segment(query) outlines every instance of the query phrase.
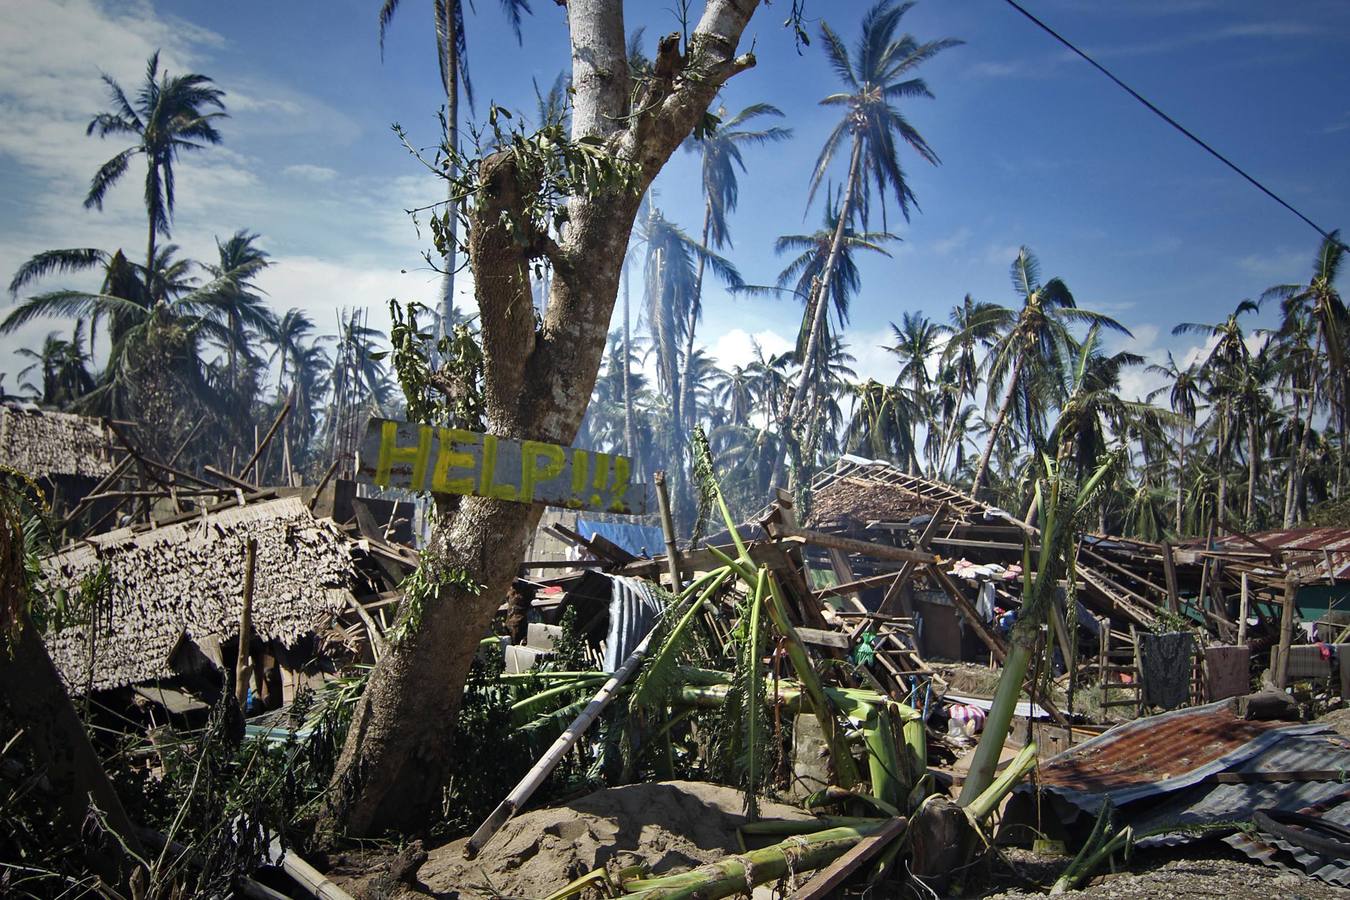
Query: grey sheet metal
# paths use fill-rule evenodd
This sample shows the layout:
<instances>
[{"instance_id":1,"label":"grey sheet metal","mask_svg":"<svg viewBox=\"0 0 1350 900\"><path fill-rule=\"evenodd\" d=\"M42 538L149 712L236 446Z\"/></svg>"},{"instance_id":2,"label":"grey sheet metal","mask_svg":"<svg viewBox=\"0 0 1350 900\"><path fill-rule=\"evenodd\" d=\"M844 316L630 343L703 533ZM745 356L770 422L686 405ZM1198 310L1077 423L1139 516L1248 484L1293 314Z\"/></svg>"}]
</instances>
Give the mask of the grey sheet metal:
<instances>
[{"instance_id":1,"label":"grey sheet metal","mask_svg":"<svg viewBox=\"0 0 1350 900\"><path fill-rule=\"evenodd\" d=\"M611 596L609 628L607 634L604 661L605 671L614 672L652 629L665 609L664 601L653 591L648 583L638 579L620 576L611 576Z\"/></svg>"}]
</instances>

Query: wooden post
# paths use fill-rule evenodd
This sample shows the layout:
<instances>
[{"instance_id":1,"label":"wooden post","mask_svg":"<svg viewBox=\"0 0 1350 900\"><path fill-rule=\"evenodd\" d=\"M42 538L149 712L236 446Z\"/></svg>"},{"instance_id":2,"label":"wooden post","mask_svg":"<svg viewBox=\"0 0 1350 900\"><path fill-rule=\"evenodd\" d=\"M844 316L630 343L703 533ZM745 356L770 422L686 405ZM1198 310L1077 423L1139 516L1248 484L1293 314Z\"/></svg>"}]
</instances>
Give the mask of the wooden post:
<instances>
[{"instance_id":1,"label":"wooden post","mask_svg":"<svg viewBox=\"0 0 1350 900\"><path fill-rule=\"evenodd\" d=\"M1179 595L1173 550L1171 543L1164 540L1161 545L1169 606L1172 612L1180 612Z\"/></svg>"},{"instance_id":2,"label":"wooden post","mask_svg":"<svg viewBox=\"0 0 1350 900\"><path fill-rule=\"evenodd\" d=\"M277 430L281 425L292 408L292 401L288 398L282 409L275 418L264 437L259 441L259 429L255 424L255 448L252 454L239 473L240 478L250 478L249 470L253 468L252 481L257 481L257 471L256 464L264 449L268 447Z\"/></svg>"},{"instance_id":3,"label":"wooden post","mask_svg":"<svg viewBox=\"0 0 1350 900\"><path fill-rule=\"evenodd\" d=\"M1274 674L1276 685L1282 689L1288 687L1288 660L1293 634L1295 607L1295 599L1298 589L1298 578L1291 570L1286 573L1280 633L1279 653Z\"/></svg>"},{"instance_id":4,"label":"wooden post","mask_svg":"<svg viewBox=\"0 0 1350 900\"><path fill-rule=\"evenodd\" d=\"M682 580L676 535L667 487L666 474L664 470L653 473L659 507L659 514L667 552L667 563L672 583L671 592L678 594L681 589Z\"/></svg>"},{"instance_id":5,"label":"wooden post","mask_svg":"<svg viewBox=\"0 0 1350 900\"><path fill-rule=\"evenodd\" d=\"M1238 626L1236 641L1238 645L1246 644L1247 621L1249 613L1250 593L1249 574L1244 571L1241 576L1240 604Z\"/></svg>"},{"instance_id":6,"label":"wooden post","mask_svg":"<svg viewBox=\"0 0 1350 900\"><path fill-rule=\"evenodd\" d=\"M252 675L252 667L250 663L249 646L252 629L251 619L255 577L257 543L255 538L248 538L246 545L246 556L242 607L240 615L239 642L235 673L235 695L241 709L246 713L246 706L249 683Z\"/></svg>"}]
</instances>

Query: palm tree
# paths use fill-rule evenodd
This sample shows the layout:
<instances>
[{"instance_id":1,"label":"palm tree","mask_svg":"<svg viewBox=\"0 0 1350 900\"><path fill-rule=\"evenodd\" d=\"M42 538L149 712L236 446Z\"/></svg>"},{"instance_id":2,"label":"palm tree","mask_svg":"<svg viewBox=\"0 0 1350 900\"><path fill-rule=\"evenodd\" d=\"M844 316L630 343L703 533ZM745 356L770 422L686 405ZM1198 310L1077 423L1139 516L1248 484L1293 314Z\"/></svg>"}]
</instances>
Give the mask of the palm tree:
<instances>
[{"instance_id":1,"label":"palm tree","mask_svg":"<svg viewBox=\"0 0 1350 900\"><path fill-rule=\"evenodd\" d=\"M853 399L853 410L845 430L843 440L845 453L865 453L872 458L896 460L913 459L914 452L910 402L903 389L895 385L888 386L869 378L865 383L850 386Z\"/></svg>"},{"instance_id":2,"label":"palm tree","mask_svg":"<svg viewBox=\"0 0 1350 900\"><path fill-rule=\"evenodd\" d=\"M1062 373L1065 357L1072 349L1070 326L1077 323L1096 324L1130 336L1129 331L1114 319L1103 314L1079 308L1065 283L1057 277L1041 283L1038 260L1028 248L1022 246L1010 269L1010 279L1022 305L1017 309L999 307L986 311L977 326L981 331L992 326L999 334L986 361L990 403L1002 392L1002 400L991 426L986 447L976 467L971 490L976 495L984 485L990 458L1016 399L1022 413L1029 413L1043 400L1036 388L1043 388ZM970 335L958 335L954 340L968 340Z\"/></svg>"},{"instance_id":3,"label":"palm tree","mask_svg":"<svg viewBox=\"0 0 1350 900\"><path fill-rule=\"evenodd\" d=\"M1226 387L1238 381L1240 372L1248 363L1250 355L1239 319L1243 314L1258 311L1259 303L1243 299L1222 322L1214 324L1187 322L1178 324L1173 330L1173 335L1192 334L1215 340L1213 348L1200 367L1200 375L1207 386L1212 406L1217 406L1211 420L1216 432L1216 446L1215 461L1218 467L1217 491L1215 513L1222 518L1227 516L1228 463L1232 448L1231 412L1232 394Z\"/></svg>"},{"instance_id":4,"label":"palm tree","mask_svg":"<svg viewBox=\"0 0 1350 900\"><path fill-rule=\"evenodd\" d=\"M751 130L740 127L761 116L783 117L782 111L766 102L746 107L728 119L726 107L719 107L715 115L718 120L717 128L686 139L685 148L702 154L702 188L705 200L705 212L702 231L702 246L720 251L731 244L728 217L737 208L739 189L736 169L746 170L741 147L782 141L791 137L791 129L776 126L761 130ZM684 354L686 360L692 356L696 326L701 316L701 304L706 258L699 255L692 303L688 312ZM690 406L688 369L680 388L682 406Z\"/></svg>"},{"instance_id":5,"label":"palm tree","mask_svg":"<svg viewBox=\"0 0 1350 900\"><path fill-rule=\"evenodd\" d=\"M237 396L240 388L240 359L250 362L258 362L259 358L252 348L252 336L256 335L270 342L276 342L279 336L277 320L251 281L252 276L271 265L269 255L255 244L259 235L240 229L224 243L217 238L218 264L202 266L214 277L221 278L228 272L249 272L247 276L233 283L231 289L218 295L209 306L208 316L222 326L227 354L228 388Z\"/></svg>"},{"instance_id":6,"label":"palm tree","mask_svg":"<svg viewBox=\"0 0 1350 900\"><path fill-rule=\"evenodd\" d=\"M821 105L844 108L844 115L823 146L811 178L808 205L823 180L838 149L848 140L851 144L848 170L838 208L834 235L818 281L813 286L808 303L809 326L798 387L792 402L791 417L796 418L804 401L814 358L822 339L826 311L823 299L831 289L846 231L856 214L866 228L872 199L868 185L869 178L879 194L884 228L888 196L893 197L906 219L915 198L905 178L899 157L899 143L908 144L920 157L935 165L940 161L933 150L893 103L902 99L934 96L923 79L912 76L916 68L939 52L962 42L948 39L920 43L911 34L895 35L903 15L914 4L881 0L864 15L860 37L852 55L827 23L821 27L827 57L846 89L822 99Z\"/></svg>"},{"instance_id":7,"label":"palm tree","mask_svg":"<svg viewBox=\"0 0 1350 900\"><path fill-rule=\"evenodd\" d=\"M994 319L999 308L996 304L975 300L967 293L961 303L952 308L949 318L949 337L942 356L942 366L952 368L955 402L950 405L958 412L966 399L974 399L980 382L977 349L990 347L997 336L997 324ZM963 456L962 442L956 439L957 432L955 416L948 419L940 445L938 463L940 469L945 467L947 458L954 447Z\"/></svg>"},{"instance_id":8,"label":"palm tree","mask_svg":"<svg viewBox=\"0 0 1350 900\"><path fill-rule=\"evenodd\" d=\"M928 370L928 360L937 355L938 345L948 327L933 322L921 313L905 312L900 326L890 323L895 343L885 348L899 359L900 368L895 384L908 383L917 415L910 420L911 432L917 430L927 406L922 401L929 396L932 382ZM909 464L910 473L915 474L917 467L917 454L913 451L918 442L912 432L910 443L911 454ZM930 433L933 429L933 418L927 418L927 427Z\"/></svg>"},{"instance_id":9,"label":"palm tree","mask_svg":"<svg viewBox=\"0 0 1350 900\"><path fill-rule=\"evenodd\" d=\"M108 190L125 174L134 155L144 155L147 166L144 194L148 223L146 277L155 271L157 235L169 236L175 204L175 181L174 164L180 152L197 150L222 142L214 121L225 116L224 94L209 77L195 73L173 77L159 71L159 51L154 52L148 61L145 80L133 104L113 78L103 75L112 103L112 111L96 115L87 128L86 135L134 135L136 142L105 162L93 178L84 206L101 209ZM154 285L147 279L147 292L154 298Z\"/></svg>"},{"instance_id":10,"label":"palm tree","mask_svg":"<svg viewBox=\"0 0 1350 900\"><path fill-rule=\"evenodd\" d=\"M1194 429L1198 408L1197 400L1203 392L1197 367L1193 362L1184 369L1178 367L1172 355L1168 352L1166 366L1150 365L1145 371L1170 379L1172 385L1158 388L1147 395L1146 399L1151 403L1164 391L1168 392L1170 409L1179 417L1179 433L1175 487L1175 534L1182 534L1183 499L1186 493L1183 487L1187 482L1185 475L1188 429Z\"/></svg>"},{"instance_id":11,"label":"palm tree","mask_svg":"<svg viewBox=\"0 0 1350 900\"><path fill-rule=\"evenodd\" d=\"M1072 460L1080 477L1092 469L1109 451L1108 445L1112 436L1123 440L1132 421L1147 410L1146 405L1123 399L1119 394L1121 372L1127 368L1145 363L1143 356L1126 351L1108 355L1101 350L1101 325L1093 324L1081 344L1071 340L1070 349L1076 351L1067 382L1066 398L1060 409L1059 418L1049 438L1050 446L1059 448L1059 460Z\"/></svg>"},{"instance_id":12,"label":"palm tree","mask_svg":"<svg viewBox=\"0 0 1350 900\"><path fill-rule=\"evenodd\" d=\"M1311 322L1315 333L1312 363L1326 376L1312 379L1301 440L1292 459L1283 526L1293 527L1296 512L1295 505L1302 497L1304 472L1307 465L1314 412L1324 398L1319 395L1323 385L1328 385L1340 397L1342 413L1340 417L1341 444L1344 449L1346 430L1345 404L1347 396L1346 334L1350 316L1336 286L1344 253L1338 230L1324 238L1320 246L1307 283L1278 285L1267 290L1262 299L1272 297L1280 299L1285 328L1291 327L1298 318Z\"/></svg>"},{"instance_id":13,"label":"palm tree","mask_svg":"<svg viewBox=\"0 0 1350 900\"><path fill-rule=\"evenodd\" d=\"M472 109L474 99L468 66L467 47L463 3L459 0L433 0L434 29L441 85L446 101L446 112L444 118L444 147L452 166L458 149L458 132L460 81ZM451 335L454 316L453 286L456 267L456 239L457 220L453 212L448 218L449 238L446 242L442 302L439 312L443 336ZM499 0L519 44L522 38L521 31L522 14L532 13L527 0ZM382 0L378 16L380 53L382 57L387 29L399 7L401 0ZM448 187L450 204L454 202L453 186L452 182Z\"/></svg>"},{"instance_id":14,"label":"palm tree","mask_svg":"<svg viewBox=\"0 0 1350 900\"><path fill-rule=\"evenodd\" d=\"M886 232L855 232L852 227L845 227L839 237L837 214L827 207L824 216L824 228L812 234L790 234L780 236L775 243L775 253L781 254L787 251L800 251L787 264L777 277L777 291L790 291L806 305L797 341L796 356L803 369L808 368L807 359L813 359L810 378L799 380L799 388L809 388L811 381L817 377L820 353L808 358L807 347L810 332L813 288L819 283L838 236L839 245L827 302L841 328L848 322L850 302L861 286L861 277L855 258L855 251L865 250L891 256L882 244L897 238ZM752 287L747 291L761 293L764 289ZM824 327L827 336L830 330L827 317Z\"/></svg>"},{"instance_id":15,"label":"palm tree","mask_svg":"<svg viewBox=\"0 0 1350 900\"><path fill-rule=\"evenodd\" d=\"M33 361L17 374L23 379L36 370L39 383L26 382L20 386L28 391L43 405L51 408L64 409L97 386L87 366L92 361L85 347L83 320L77 320L69 340L60 338L57 332L48 333L39 352L28 348L19 348L16 355Z\"/></svg>"}]
</instances>

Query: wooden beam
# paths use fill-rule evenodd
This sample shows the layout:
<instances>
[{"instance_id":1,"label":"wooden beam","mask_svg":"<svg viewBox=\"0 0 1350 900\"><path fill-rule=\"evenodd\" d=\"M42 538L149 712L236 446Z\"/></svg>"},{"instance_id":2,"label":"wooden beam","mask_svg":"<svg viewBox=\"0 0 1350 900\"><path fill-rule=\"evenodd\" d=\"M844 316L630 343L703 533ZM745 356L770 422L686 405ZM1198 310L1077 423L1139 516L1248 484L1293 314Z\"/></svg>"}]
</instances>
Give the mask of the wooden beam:
<instances>
[{"instance_id":1,"label":"wooden beam","mask_svg":"<svg viewBox=\"0 0 1350 900\"><path fill-rule=\"evenodd\" d=\"M1274 674L1276 686L1282 690L1288 686L1289 653L1292 642L1297 593L1299 585L1297 577L1293 572L1288 572L1286 576L1281 619L1279 647L1279 653Z\"/></svg>"},{"instance_id":2,"label":"wooden beam","mask_svg":"<svg viewBox=\"0 0 1350 900\"><path fill-rule=\"evenodd\" d=\"M923 564L937 563L940 559L933 554L865 541L784 525L773 525L770 530L778 537L798 540L814 546L870 556L874 558L904 562L911 561Z\"/></svg>"},{"instance_id":3,"label":"wooden beam","mask_svg":"<svg viewBox=\"0 0 1350 900\"><path fill-rule=\"evenodd\" d=\"M288 397L283 407L275 418L262 440L257 443L252 454L239 471L241 478L249 474L250 468L255 466L260 456L271 441L292 407L291 399ZM251 474L256 482L257 476L256 470Z\"/></svg>"},{"instance_id":4,"label":"wooden beam","mask_svg":"<svg viewBox=\"0 0 1350 900\"><path fill-rule=\"evenodd\" d=\"M887 846L906 829L908 822L904 817L896 817L888 821L881 831L865 837L824 869L820 870L804 885L789 896L789 900L823 900L836 895L836 889L852 874Z\"/></svg>"},{"instance_id":5,"label":"wooden beam","mask_svg":"<svg viewBox=\"0 0 1350 900\"><path fill-rule=\"evenodd\" d=\"M1165 541L1160 544L1167 590L1167 595L1169 607L1172 612L1179 612L1180 608L1179 594L1174 553L1170 542Z\"/></svg>"}]
</instances>

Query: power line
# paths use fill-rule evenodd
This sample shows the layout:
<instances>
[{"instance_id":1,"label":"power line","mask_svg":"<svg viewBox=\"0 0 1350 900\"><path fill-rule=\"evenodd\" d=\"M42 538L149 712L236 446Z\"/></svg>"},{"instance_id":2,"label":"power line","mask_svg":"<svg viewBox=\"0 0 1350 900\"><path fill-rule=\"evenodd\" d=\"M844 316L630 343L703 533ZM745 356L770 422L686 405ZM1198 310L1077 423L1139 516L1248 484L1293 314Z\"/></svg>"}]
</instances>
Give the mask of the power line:
<instances>
[{"instance_id":1,"label":"power line","mask_svg":"<svg viewBox=\"0 0 1350 900\"><path fill-rule=\"evenodd\" d=\"M1015 0L1005 0L1009 5L1108 78L1155 114L1266 195L1292 213L1316 231L1324 238L1337 244L1345 251L1350 252L1350 247L1314 222L1306 215L1297 209L1202 139L1193 133L1136 91L1086 53L1026 9Z\"/></svg>"}]
</instances>

